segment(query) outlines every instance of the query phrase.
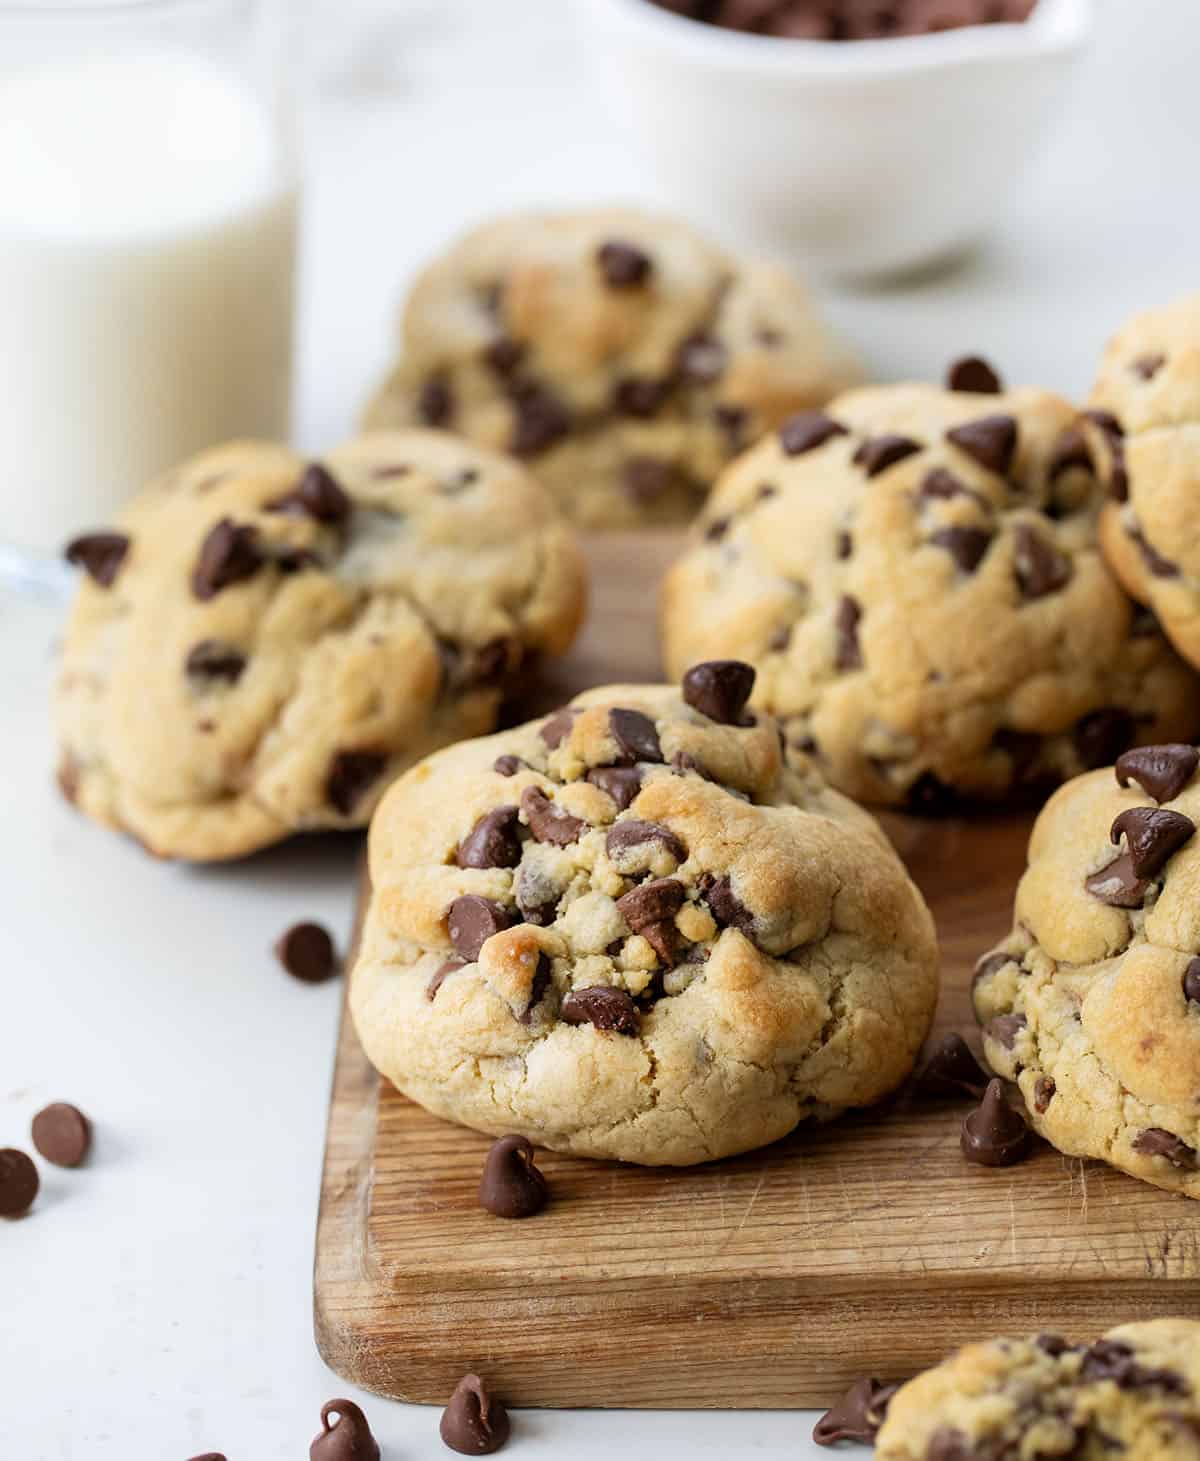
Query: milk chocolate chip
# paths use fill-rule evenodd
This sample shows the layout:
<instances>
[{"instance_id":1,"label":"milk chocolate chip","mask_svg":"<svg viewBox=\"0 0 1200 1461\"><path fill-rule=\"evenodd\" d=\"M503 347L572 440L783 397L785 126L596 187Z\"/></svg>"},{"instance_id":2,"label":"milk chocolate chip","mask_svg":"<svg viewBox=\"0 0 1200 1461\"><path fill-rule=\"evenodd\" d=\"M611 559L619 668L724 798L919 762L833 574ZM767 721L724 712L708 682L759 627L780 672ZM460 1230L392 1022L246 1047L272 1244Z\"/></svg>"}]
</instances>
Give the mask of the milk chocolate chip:
<instances>
[{"instance_id":1,"label":"milk chocolate chip","mask_svg":"<svg viewBox=\"0 0 1200 1461\"><path fill-rule=\"evenodd\" d=\"M91 1148L92 1130L90 1121L78 1108L67 1103L55 1102L37 1113L32 1122L32 1138L35 1148L44 1159L58 1166L73 1168L81 1164Z\"/></svg>"},{"instance_id":2,"label":"milk chocolate chip","mask_svg":"<svg viewBox=\"0 0 1200 1461\"><path fill-rule=\"evenodd\" d=\"M508 928L511 921L507 912L494 902L477 895L470 894L458 897L450 904L447 915L448 933L452 944L462 959L469 963L477 959L484 943L495 934Z\"/></svg>"},{"instance_id":3,"label":"milk chocolate chip","mask_svg":"<svg viewBox=\"0 0 1200 1461\"><path fill-rule=\"evenodd\" d=\"M372 1434L363 1412L355 1403L347 1399L333 1399L321 1407L322 1430L310 1445L310 1461L380 1461L380 1449Z\"/></svg>"},{"instance_id":4,"label":"milk chocolate chip","mask_svg":"<svg viewBox=\"0 0 1200 1461\"><path fill-rule=\"evenodd\" d=\"M222 518L207 534L201 546L192 574L191 585L194 596L201 601L210 600L226 587L253 576L262 566L265 560L259 546L257 530L251 525L234 523L231 518Z\"/></svg>"},{"instance_id":5,"label":"milk chocolate chip","mask_svg":"<svg viewBox=\"0 0 1200 1461\"><path fill-rule=\"evenodd\" d=\"M521 798L521 810L525 817L535 840L540 843L548 843L560 847L571 845L587 830L589 824L558 807L538 787L526 787Z\"/></svg>"},{"instance_id":6,"label":"milk chocolate chip","mask_svg":"<svg viewBox=\"0 0 1200 1461\"><path fill-rule=\"evenodd\" d=\"M660 743L654 723L649 717L639 711L617 707L609 712L609 730L619 749L624 762L631 765L640 762L661 763L663 759Z\"/></svg>"},{"instance_id":7,"label":"milk chocolate chip","mask_svg":"<svg viewBox=\"0 0 1200 1461\"><path fill-rule=\"evenodd\" d=\"M642 773L636 766L630 767L613 766L591 768L586 774L586 780L599 788L612 798L620 811L626 810L637 796L640 790Z\"/></svg>"},{"instance_id":8,"label":"milk chocolate chip","mask_svg":"<svg viewBox=\"0 0 1200 1461\"><path fill-rule=\"evenodd\" d=\"M307 468L297 486L288 494L268 504L267 511L309 516L317 522L329 525L340 525L348 519L352 510L352 501L329 471L319 463L314 463Z\"/></svg>"},{"instance_id":9,"label":"milk chocolate chip","mask_svg":"<svg viewBox=\"0 0 1200 1461\"><path fill-rule=\"evenodd\" d=\"M864 1378L855 1383L837 1404L831 1408L817 1421L812 1433L813 1441L820 1445L832 1446L843 1441L857 1442L868 1445L873 1443L886 1415L888 1404L900 1386L896 1384L885 1384L874 1378Z\"/></svg>"},{"instance_id":10,"label":"milk chocolate chip","mask_svg":"<svg viewBox=\"0 0 1200 1461\"><path fill-rule=\"evenodd\" d=\"M547 1184L544 1176L534 1163L533 1146L523 1135L513 1134L499 1138L490 1148L482 1172L478 1194L480 1205L492 1215L509 1219L520 1219L534 1215L544 1207L548 1196Z\"/></svg>"},{"instance_id":11,"label":"milk chocolate chip","mask_svg":"<svg viewBox=\"0 0 1200 1461\"><path fill-rule=\"evenodd\" d=\"M1059 590L1070 581L1073 572L1071 561L1029 524L1021 523L1014 530L1014 571L1022 597L1031 600L1041 598Z\"/></svg>"},{"instance_id":12,"label":"milk chocolate chip","mask_svg":"<svg viewBox=\"0 0 1200 1461\"><path fill-rule=\"evenodd\" d=\"M26 1153L14 1148L0 1149L0 1217L17 1217L28 1210L36 1197L40 1184L36 1166Z\"/></svg>"},{"instance_id":13,"label":"milk chocolate chip","mask_svg":"<svg viewBox=\"0 0 1200 1461\"><path fill-rule=\"evenodd\" d=\"M834 437L848 434L847 428L831 417L819 411L806 411L794 415L785 421L779 431L779 438L783 451L789 456L796 456L817 448Z\"/></svg>"},{"instance_id":14,"label":"milk chocolate chip","mask_svg":"<svg viewBox=\"0 0 1200 1461\"><path fill-rule=\"evenodd\" d=\"M964 1157L971 1163L996 1167L1010 1165L1020 1160L1028 1153L1029 1131L1023 1118L1009 1106L1005 1098L1002 1080L994 1079L987 1086L981 1105L966 1118L963 1124L960 1143Z\"/></svg>"},{"instance_id":15,"label":"milk chocolate chip","mask_svg":"<svg viewBox=\"0 0 1200 1461\"><path fill-rule=\"evenodd\" d=\"M887 433L865 439L856 450L852 459L855 464L863 467L867 477L872 478L893 465L920 451L921 444L909 438L893 433Z\"/></svg>"},{"instance_id":16,"label":"milk chocolate chip","mask_svg":"<svg viewBox=\"0 0 1200 1461\"><path fill-rule=\"evenodd\" d=\"M504 1405L492 1397L478 1375L468 1373L458 1384L441 1418L440 1435L445 1445L458 1453L471 1456L490 1454L500 1449L510 1436L510 1421Z\"/></svg>"},{"instance_id":17,"label":"milk chocolate chip","mask_svg":"<svg viewBox=\"0 0 1200 1461\"><path fill-rule=\"evenodd\" d=\"M378 752L360 750L339 752L332 759L326 782L326 797L335 810L345 816L351 815L368 788L378 780L386 765L387 756Z\"/></svg>"},{"instance_id":18,"label":"milk chocolate chip","mask_svg":"<svg viewBox=\"0 0 1200 1461\"><path fill-rule=\"evenodd\" d=\"M679 864L687 859L687 849L676 834L661 824L634 819L623 819L613 824L606 835L606 850L610 858L617 860L630 849L654 842L660 844Z\"/></svg>"},{"instance_id":19,"label":"milk chocolate chip","mask_svg":"<svg viewBox=\"0 0 1200 1461\"><path fill-rule=\"evenodd\" d=\"M935 1099L959 1099L965 1096L981 1097L988 1083L988 1078L965 1040L957 1032L948 1032L939 1039L933 1047L926 1063L916 1079L916 1089L920 1095Z\"/></svg>"},{"instance_id":20,"label":"milk chocolate chip","mask_svg":"<svg viewBox=\"0 0 1200 1461\"><path fill-rule=\"evenodd\" d=\"M1189 817L1166 809L1137 807L1128 809L1117 816L1110 829L1110 840L1117 846L1124 835L1134 875L1140 879L1152 879L1160 872L1172 855L1192 837L1196 829Z\"/></svg>"},{"instance_id":21,"label":"milk chocolate chip","mask_svg":"<svg viewBox=\"0 0 1200 1461\"><path fill-rule=\"evenodd\" d=\"M937 531L932 535L930 541L949 552L960 570L967 574L973 573L987 552L994 534L986 530L969 526L953 525Z\"/></svg>"},{"instance_id":22,"label":"milk chocolate chip","mask_svg":"<svg viewBox=\"0 0 1200 1461\"><path fill-rule=\"evenodd\" d=\"M569 992L562 1002L560 1017L566 1023L572 1025L590 1024L600 1031L609 1031L626 1036L637 1036L640 1031L640 1014L630 995L624 990L608 986L594 986Z\"/></svg>"},{"instance_id":23,"label":"milk chocolate chip","mask_svg":"<svg viewBox=\"0 0 1200 1461\"><path fill-rule=\"evenodd\" d=\"M1128 786L1131 778L1160 804L1175 799L1190 782L1200 762L1200 753L1195 746L1179 743L1169 743L1160 745L1139 747L1124 751L1116 760L1115 773L1118 784L1122 787Z\"/></svg>"},{"instance_id":24,"label":"milk chocolate chip","mask_svg":"<svg viewBox=\"0 0 1200 1461\"><path fill-rule=\"evenodd\" d=\"M954 361L948 369L945 384L950 391L980 394L998 394L1003 390L1000 378L987 361L978 356L967 356Z\"/></svg>"},{"instance_id":25,"label":"milk chocolate chip","mask_svg":"<svg viewBox=\"0 0 1200 1461\"><path fill-rule=\"evenodd\" d=\"M845 671L861 668L863 663L858 632L858 627L862 612L859 603L853 597L846 595L840 599L835 618L835 665L838 670Z\"/></svg>"},{"instance_id":26,"label":"milk chocolate chip","mask_svg":"<svg viewBox=\"0 0 1200 1461\"><path fill-rule=\"evenodd\" d=\"M84 570L93 581L102 587L109 588L113 583L130 547L130 540L127 535L116 532L95 532L78 536L67 544L64 555L69 563Z\"/></svg>"},{"instance_id":27,"label":"milk chocolate chip","mask_svg":"<svg viewBox=\"0 0 1200 1461\"><path fill-rule=\"evenodd\" d=\"M979 418L947 430L946 438L987 470L1001 476L1007 473L1014 455L1018 438L1018 424L1011 415L996 414Z\"/></svg>"},{"instance_id":28,"label":"milk chocolate chip","mask_svg":"<svg viewBox=\"0 0 1200 1461\"><path fill-rule=\"evenodd\" d=\"M274 948L280 963L289 974L303 982L321 982L336 974L338 967L334 943L328 931L320 924L313 922L301 922L292 926L281 935Z\"/></svg>"},{"instance_id":29,"label":"milk chocolate chip","mask_svg":"<svg viewBox=\"0 0 1200 1461\"><path fill-rule=\"evenodd\" d=\"M221 641L209 639L199 642L191 648L185 660L185 671L188 677L198 682L193 688L202 689L206 683L221 681L233 684L239 680L246 664L246 656L239 650Z\"/></svg>"},{"instance_id":30,"label":"milk chocolate chip","mask_svg":"<svg viewBox=\"0 0 1200 1461\"><path fill-rule=\"evenodd\" d=\"M1151 1127L1142 1131L1132 1142L1133 1150L1145 1155L1163 1157L1175 1168L1186 1171L1196 1171L1199 1164L1197 1151L1176 1135L1161 1128Z\"/></svg>"},{"instance_id":31,"label":"milk chocolate chip","mask_svg":"<svg viewBox=\"0 0 1200 1461\"><path fill-rule=\"evenodd\" d=\"M636 246L623 240L611 240L602 244L597 251L597 262L606 284L613 289L628 289L643 285L652 273L652 262L648 254Z\"/></svg>"},{"instance_id":32,"label":"milk chocolate chip","mask_svg":"<svg viewBox=\"0 0 1200 1461\"><path fill-rule=\"evenodd\" d=\"M682 681L683 698L689 706L718 723L741 726L746 724L745 709L756 679L754 666L738 660L713 660L692 666L685 674Z\"/></svg>"},{"instance_id":33,"label":"milk chocolate chip","mask_svg":"<svg viewBox=\"0 0 1200 1461\"><path fill-rule=\"evenodd\" d=\"M526 382L512 396L515 419L510 448L515 455L523 457L537 456L567 435L570 429L570 415L566 408L547 388Z\"/></svg>"},{"instance_id":34,"label":"milk chocolate chip","mask_svg":"<svg viewBox=\"0 0 1200 1461\"><path fill-rule=\"evenodd\" d=\"M522 848L518 833L519 815L517 806L501 806L490 811L478 819L471 831L458 846L455 861L460 868L514 868L521 860Z\"/></svg>"},{"instance_id":35,"label":"milk chocolate chip","mask_svg":"<svg viewBox=\"0 0 1200 1461\"><path fill-rule=\"evenodd\" d=\"M1150 882L1139 879L1134 871L1130 854L1126 852L1121 854L1095 873L1085 879L1085 889L1101 901L1111 906L1129 909L1142 907Z\"/></svg>"}]
</instances>

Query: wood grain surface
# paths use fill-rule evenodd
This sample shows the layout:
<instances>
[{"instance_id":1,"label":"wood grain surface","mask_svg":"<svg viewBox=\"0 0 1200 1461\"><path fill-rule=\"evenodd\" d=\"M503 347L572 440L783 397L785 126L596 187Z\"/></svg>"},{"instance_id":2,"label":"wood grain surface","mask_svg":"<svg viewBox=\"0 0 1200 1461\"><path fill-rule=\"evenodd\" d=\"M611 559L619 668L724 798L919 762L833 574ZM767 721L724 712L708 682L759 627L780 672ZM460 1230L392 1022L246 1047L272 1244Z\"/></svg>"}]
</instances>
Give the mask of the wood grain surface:
<instances>
[{"instance_id":1,"label":"wood grain surface","mask_svg":"<svg viewBox=\"0 0 1200 1461\"><path fill-rule=\"evenodd\" d=\"M860 1375L907 1376L971 1337L1051 1329L1081 1338L1134 1318L1200 1312L1200 1209L1096 1163L1065 1158L1043 1144L1020 1166L997 1170L968 1166L958 1151L962 1106L929 1106L902 1092L884 1107L814 1128L746 1156L690 1170L634 1168L541 1153L553 1200L541 1215L518 1223L492 1218L477 1205L476 1190L488 1139L427 1115L374 1075L344 1018L332 1097L315 1263L315 1321L319 1348L332 1369L370 1390L405 1400L442 1403L466 1369L482 1372L510 1404L535 1406L810 1407L828 1403ZM978 1050L967 996L972 962L1007 930L1030 817L929 821L889 815L885 824L934 910L942 943L944 984L937 1028L963 1030ZM514 718L544 710L593 683L660 677L654 619L658 577L679 543L668 535L619 535L592 542L593 613L577 647L512 711Z\"/></svg>"}]
</instances>

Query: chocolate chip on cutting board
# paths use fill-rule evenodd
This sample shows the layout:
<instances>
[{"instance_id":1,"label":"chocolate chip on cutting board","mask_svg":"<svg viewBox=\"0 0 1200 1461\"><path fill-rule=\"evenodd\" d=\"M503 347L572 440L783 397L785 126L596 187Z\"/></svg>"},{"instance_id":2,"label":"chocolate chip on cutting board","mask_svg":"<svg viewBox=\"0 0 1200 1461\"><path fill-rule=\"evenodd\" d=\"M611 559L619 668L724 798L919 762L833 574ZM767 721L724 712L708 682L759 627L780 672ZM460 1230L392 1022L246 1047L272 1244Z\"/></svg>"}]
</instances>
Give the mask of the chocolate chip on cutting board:
<instances>
[{"instance_id":1,"label":"chocolate chip on cutting board","mask_svg":"<svg viewBox=\"0 0 1200 1461\"><path fill-rule=\"evenodd\" d=\"M522 1135L513 1134L502 1137L492 1145L485 1160L479 1187L479 1202L484 1209L493 1215L509 1219L519 1219L534 1215L544 1207L548 1196L547 1180L534 1163L534 1152L531 1143Z\"/></svg>"}]
</instances>

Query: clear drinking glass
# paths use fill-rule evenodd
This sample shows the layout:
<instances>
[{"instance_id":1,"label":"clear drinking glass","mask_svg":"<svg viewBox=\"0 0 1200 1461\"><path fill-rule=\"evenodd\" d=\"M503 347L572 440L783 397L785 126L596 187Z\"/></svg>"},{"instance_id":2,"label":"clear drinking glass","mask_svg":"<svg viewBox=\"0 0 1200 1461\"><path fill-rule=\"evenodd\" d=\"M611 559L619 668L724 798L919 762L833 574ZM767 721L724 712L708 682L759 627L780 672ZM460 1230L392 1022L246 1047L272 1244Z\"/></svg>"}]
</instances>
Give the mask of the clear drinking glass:
<instances>
[{"instance_id":1,"label":"clear drinking glass","mask_svg":"<svg viewBox=\"0 0 1200 1461\"><path fill-rule=\"evenodd\" d=\"M283 0L0 0L0 554L0 576L38 576L73 534L104 525L132 492L191 452L234 436L288 437L290 423L294 276L298 173Z\"/></svg>"}]
</instances>

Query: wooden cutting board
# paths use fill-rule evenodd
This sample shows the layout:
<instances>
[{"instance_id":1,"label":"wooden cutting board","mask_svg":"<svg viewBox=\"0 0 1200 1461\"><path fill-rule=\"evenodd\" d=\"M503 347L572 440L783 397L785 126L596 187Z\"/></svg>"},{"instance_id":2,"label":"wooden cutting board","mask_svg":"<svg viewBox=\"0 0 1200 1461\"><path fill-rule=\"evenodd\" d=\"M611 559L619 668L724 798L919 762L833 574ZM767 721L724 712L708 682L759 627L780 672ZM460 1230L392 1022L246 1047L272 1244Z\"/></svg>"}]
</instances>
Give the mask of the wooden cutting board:
<instances>
[{"instance_id":1,"label":"wooden cutting board","mask_svg":"<svg viewBox=\"0 0 1200 1461\"><path fill-rule=\"evenodd\" d=\"M375 1076L345 1018L338 1047L316 1247L315 1318L318 1348L334 1371L371 1391L410 1401L443 1403L464 1370L479 1370L510 1404L540 1406L697 1407L813 1407L830 1403L855 1377L909 1375L972 1337L1053 1329L1081 1339L1131 1319L1200 1312L1200 1207L1094 1163L1065 1158L1044 1144L1022 1165L995 1171L966 1165L958 1148L962 1106L929 1106L902 1094L883 1108L798 1133L769 1148L701 1168L653 1170L540 1154L554 1200L537 1218L509 1223L482 1212L475 1196L488 1139L429 1116ZM1013 889L1023 865L1029 817L932 822L892 816L885 823L934 910L942 940L944 988L937 1029L961 1029L977 1047L967 993L973 961L1008 930ZM587 685L660 678L654 618L658 578L679 544L675 537L619 535L592 543L593 612L578 647L513 715L541 713Z\"/></svg>"}]
</instances>

